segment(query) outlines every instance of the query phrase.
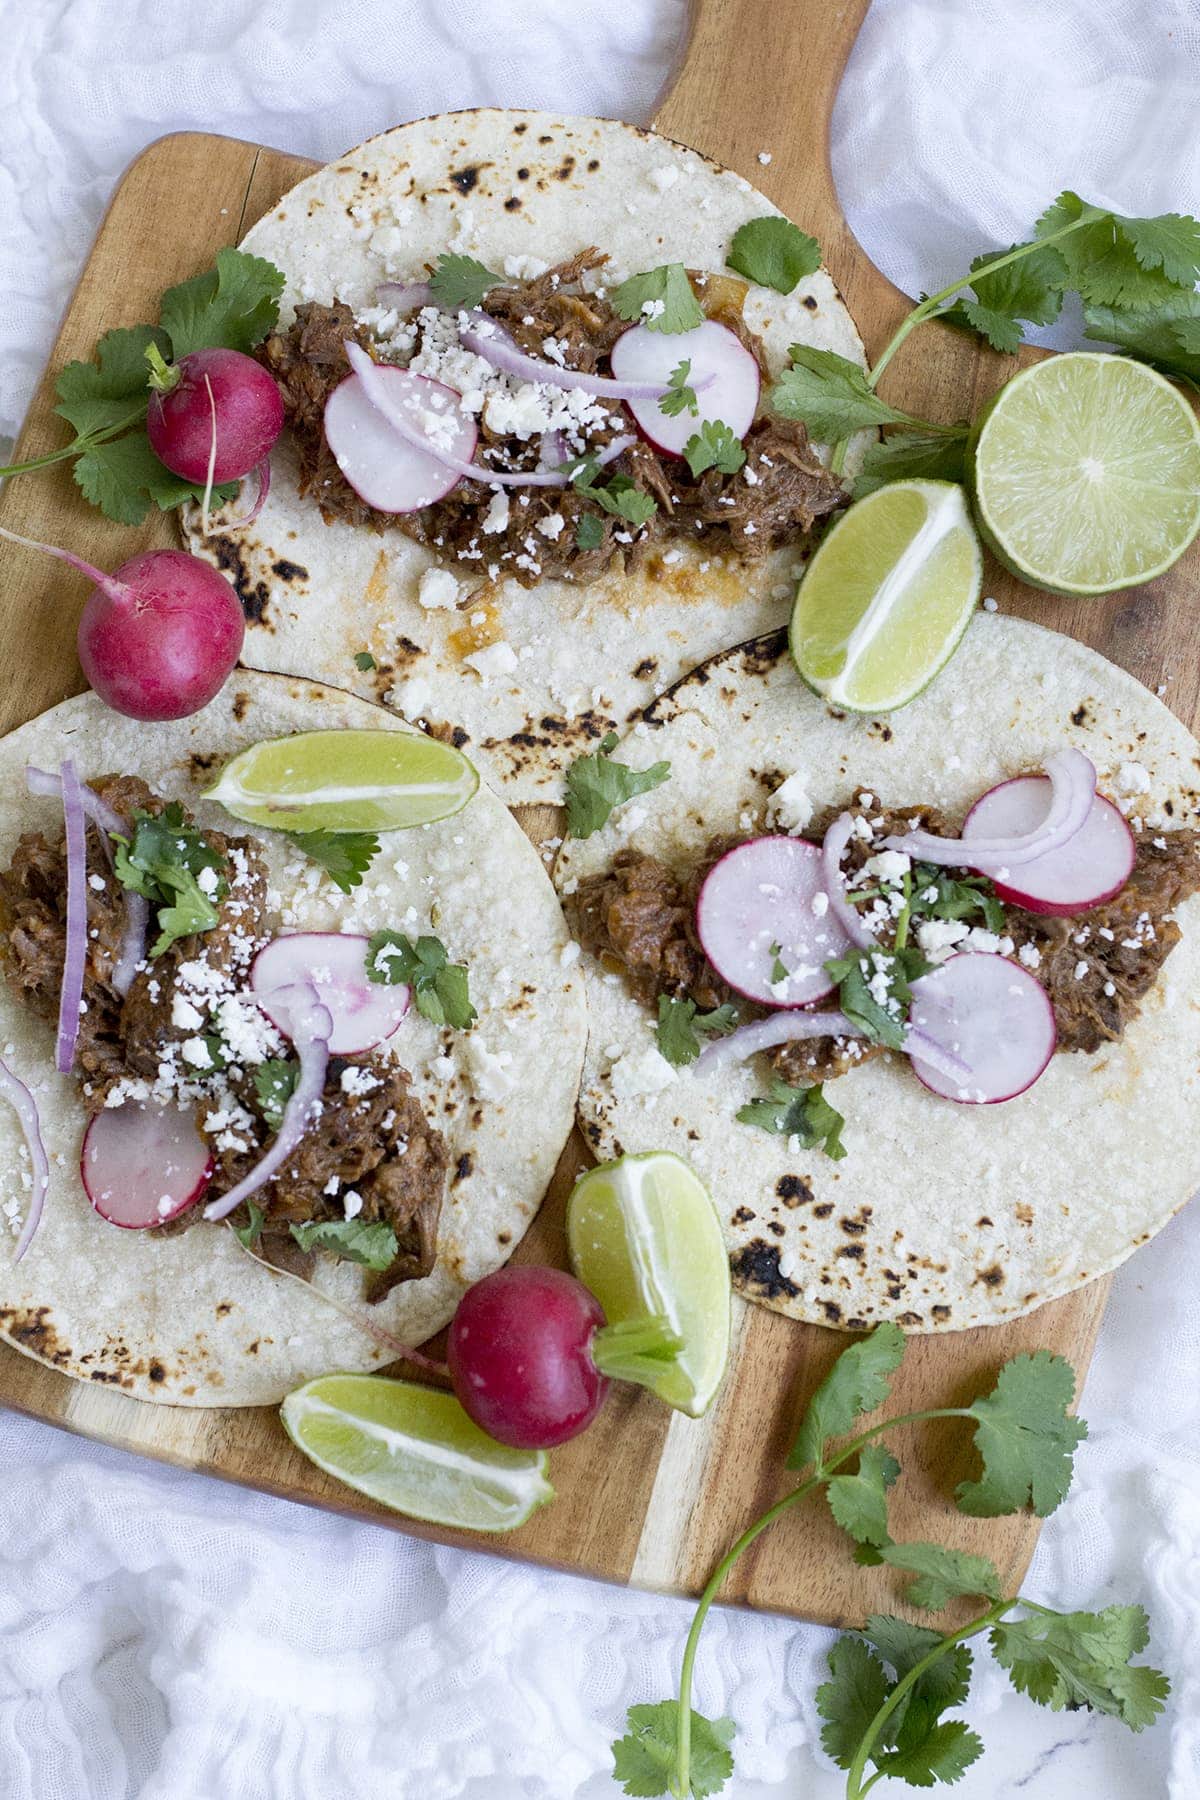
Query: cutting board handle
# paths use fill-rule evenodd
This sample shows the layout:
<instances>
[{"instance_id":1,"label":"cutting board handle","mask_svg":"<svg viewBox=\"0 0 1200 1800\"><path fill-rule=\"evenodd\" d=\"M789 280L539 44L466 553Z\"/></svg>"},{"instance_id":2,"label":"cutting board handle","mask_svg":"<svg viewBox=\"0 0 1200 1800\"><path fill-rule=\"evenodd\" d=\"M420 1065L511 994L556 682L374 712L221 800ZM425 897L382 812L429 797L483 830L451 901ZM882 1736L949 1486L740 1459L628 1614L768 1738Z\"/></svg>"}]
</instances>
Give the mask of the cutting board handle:
<instances>
[{"instance_id":1,"label":"cutting board handle","mask_svg":"<svg viewBox=\"0 0 1200 1800\"><path fill-rule=\"evenodd\" d=\"M829 121L844 68L870 0L692 0L689 33L675 72L653 121L656 131L696 148L755 183L785 212L819 240L824 261L843 290L854 314L871 319L898 317L910 304L867 258L849 230L835 188L829 158ZM763 151L771 157L766 165L758 160Z\"/></svg>"}]
</instances>

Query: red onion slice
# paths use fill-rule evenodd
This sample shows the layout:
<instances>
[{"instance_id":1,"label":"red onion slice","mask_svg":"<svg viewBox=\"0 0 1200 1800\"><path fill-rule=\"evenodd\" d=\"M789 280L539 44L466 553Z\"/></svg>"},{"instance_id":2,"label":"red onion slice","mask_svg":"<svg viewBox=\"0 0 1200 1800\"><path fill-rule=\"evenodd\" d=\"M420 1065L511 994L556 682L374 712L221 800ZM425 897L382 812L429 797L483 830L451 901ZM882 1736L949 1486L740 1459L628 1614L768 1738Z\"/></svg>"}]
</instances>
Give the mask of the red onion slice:
<instances>
[{"instance_id":1,"label":"red onion slice","mask_svg":"<svg viewBox=\"0 0 1200 1800\"><path fill-rule=\"evenodd\" d=\"M459 332L462 345L497 369L520 379L569 390L579 390L594 396L624 402L639 400L659 400L671 390L666 380L618 380L564 367L548 359L540 359L523 352L501 328L483 314L474 313L467 328ZM716 375L711 374L688 384L698 393L712 384ZM682 350L674 361L684 360Z\"/></svg>"},{"instance_id":2,"label":"red onion slice","mask_svg":"<svg viewBox=\"0 0 1200 1800\"><path fill-rule=\"evenodd\" d=\"M29 1154L32 1183L28 1208L13 1260L19 1263L28 1248L39 1226L49 1185L49 1163L41 1131L40 1115L31 1089L0 1059L0 1090L9 1101L17 1115Z\"/></svg>"},{"instance_id":3,"label":"red onion slice","mask_svg":"<svg viewBox=\"0 0 1200 1800\"><path fill-rule=\"evenodd\" d=\"M82 1003L87 943L86 882L86 828L80 784L74 762L68 758L63 761L60 771L66 842L67 884L67 902L64 959L56 1039L56 1067L60 1073L69 1073L73 1065Z\"/></svg>"},{"instance_id":4,"label":"red onion slice","mask_svg":"<svg viewBox=\"0 0 1200 1800\"><path fill-rule=\"evenodd\" d=\"M257 481L256 496L250 510L242 516L233 520L225 520L221 522L221 529L226 531L243 529L254 523L260 515L269 493L271 480L271 468L269 456L261 461L252 472Z\"/></svg>"},{"instance_id":5,"label":"red onion slice","mask_svg":"<svg viewBox=\"0 0 1200 1800\"><path fill-rule=\"evenodd\" d=\"M853 815L847 812L838 816L828 827L821 847L822 869L825 890L828 895L831 909L851 942L860 949L873 947L875 943L862 917L848 899L840 865L847 846L854 833L855 821Z\"/></svg>"},{"instance_id":6,"label":"red onion slice","mask_svg":"<svg viewBox=\"0 0 1200 1800\"><path fill-rule=\"evenodd\" d=\"M566 487L570 480L569 472L544 470L519 473L500 472L473 461L467 461L443 450L410 424L403 411L393 400L380 370L369 355L352 339L345 342L346 354L368 400L402 441L459 476L491 486L536 487ZM613 439L596 457L602 467L636 442L631 435Z\"/></svg>"},{"instance_id":7,"label":"red onion slice","mask_svg":"<svg viewBox=\"0 0 1200 1800\"><path fill-rule=\"evenodd\" d=\"M974 868L986 874L1002 874L1055 851L1071 841L1087 821L1096 792L1096 768L1082 752L1071 748L1056 752L1045 761L1045 773L1051 784L1051 801L1043 821L1032 830L1006 838L943 839L923 830L889 837L883 847L902 851L919 860L942 866Z\"/></svg>"},{"instance_id":8,"label":"red onion slice","mask_svg":"<svg viewBox=\"0 0 1200 1800\"><path fill-rule=\"evenodd\" d=\"M1137 847L1128 823L1112 803L1096 795L1082 829L1057 850L1021 864L1012 882L994 881L997 897L1037 913L1068 916L1103 904L1121 891L1133 870ZM963 839L969 846L999 828L1014 831L1035 827L1044 819L1050 800L1050 783L1042 776L1027 776L1005 782L987 792L975 804L963 825Z\"/></svg>"},{"instance_id":9,"label":"red onion slice","mask_svg":"<svg viewBox=\"0 0 1200 1800\"><path fill-rule=\"evenodd\" d=\"M144 958L149 919L149 904L144 896L131 889L124 889L126 923L120 946L109 977L110 983L116 993L123 997L129 990L138 967ZM87 784L82 783L80 791L84 813L98 827L110 868L114 865L109 838L129 836L129 824ZM36 796L62 798L62 784L60 775L27 764L25 772L28 791Z\"/></svg>"},{"instance_id":10,"label":"red onion slice","mask_svg":"<svg viewBox=\"0 0 1200 1800\"><path fill-rule=\"evenodd\" d=\"M843 1038L863 1038L866 1034L839 1011L814 1012L796 1009L783 1011L741 1027L729 1036L711 1042L701 1053L694 1066L695 1073L709 1075L731 1064L740 1063L758 1052L784 1043L824 1036Z\"/></svg>"},{"instance_id":11,"label":"red onion slice","mask_svg":"<svg viewBox=\"0 0 1200 1800\"><path fill-rule=\"evenodd\" d=\"M376 302L399 312L413 311L436 304L430 282L426 281L407 283L385 282L378 285L375 291Z\"/></svg>"},{"instance_id":12,"label":"red onion slice","mask_svg":"<svg viewBox=\"0 0 1200 1800\"><path fill-rule=\"evenodd\" d=\"M240 1183L204 1208L204 1218L214 1222L225 1218L240 1204L267 1184L302 1140L319 1115L319 1103L324 1089L333 1025L332 1016L311 985L306 982L275 990L270 996L272 1011L281 1021L296 1050L300 1065L299 1079L285 1109L275 1141L268 1152Z\"/></svg>"}]
</instances>

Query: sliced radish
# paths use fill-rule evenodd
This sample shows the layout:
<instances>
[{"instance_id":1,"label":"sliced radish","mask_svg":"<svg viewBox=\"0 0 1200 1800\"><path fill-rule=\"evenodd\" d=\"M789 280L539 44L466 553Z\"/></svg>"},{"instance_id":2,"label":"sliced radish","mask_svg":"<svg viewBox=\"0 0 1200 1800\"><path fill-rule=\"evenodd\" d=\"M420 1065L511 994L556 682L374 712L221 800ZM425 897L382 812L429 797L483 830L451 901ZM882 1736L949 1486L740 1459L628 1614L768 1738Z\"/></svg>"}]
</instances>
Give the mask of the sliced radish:
<instances>
[{"instance_id":1,"label":"sliced radish","mask_svg":"<svg viewBox=\"0 0 1200 1800\"><path fill-rule=\"evenodd\" d=\"M993 880L998 897L1037 913L1067 915L1102 904L1120 892L1132 872L1136 854L1135 840L1125 819L1114 805L1096 794L1084 824L1065 844L1014 869L1015 880ZM1051 807L1051 781L1041 776L1025 776L1004 782L981 796L964 822L962 836L969 849L972 839L1029 835L1043 823Z\"/></svg>"},{"instance_id":2,"label":"sliced radish","mask_svg":"<svg viewBox=\"0 0 1200 1800\"><path fill-rule=\"evenodd\" d=\"M830 993L835 985L824 968L826 960L846 953L850 940L828 903L823 883L820 847L800 838L767 835L738 846L720 859L705 878L697 903L696 926L703 949L719 975L739 993L762 1004L789 1008L809 1005ZM785 979L773 983L772 975L777 959L787 972Z\"/></svg>"},{"instance_id":3,"label":"sliced radish","mask_svg":"<svg viewBox=\"0 0 1200 1800\"><path fill-rule=\"evenodd\" d=\"M202 1197L215 1166L208 1146L198 1130L192 1110L172 1105L158 1106L129 1100L117 1107L103 1109L91 1119L82 1142L81 1169L82 1182L94 1209L109 1222L126 1229L142 1229L160 1226L179 1216Z\"/></svg>"},{"instance_id":4,"label":"sliced radish","mask_svg":"<svg viewBox=\"0 0 1200 1800\"><path fill-rule=\"evenodd\" d=\"M433 453L426 453L400 437L368 396L360 377L352 374L331 393L324 411L325 437L342 473L360 497L379 512L413 513L445 497L456 485L461 476ZM415 433L462 462L471 462L477 443L477 425L461 410L459 394L443 384L388 365L376 365L375 373L390 402Z\"/></svg>"},{"instance_id":5,"label":"sliced radish","mask_svg":"<svg viewBox=\"0 0 1200 1800\"><path fill-rule=\"evenodd\" d=\"M722 421L738 439L744 438L754 420L759 398L760 373L757 361L732 330L715 321L706 320L688 332L665 334L637 324L616 340L609 360L615 378L622 383L659 382L665 389L674 370L684 361L690 364L685 383L695 391L699 410L694 415L686 408L672 416L664 412L657 398L632 399L626 403L641 431L655 448L668 455L681 456L688 442L706 422Z\"/></svg>"},{"instance_id":6,"label":"sliced radish","mask_svg":"<svg viewBox=\"0 0 1200 1800\"><path fill-rule=\"evenodd\" d=\"M1004 879L1012 871L1051 853L1069 842L1086 824L1096 789L1096 770L1088 758L1075 748L1057 751L1046 759L1045 772L1051 792L1050 806L1032 830L1004 836L976 834L969 851L962 838L941 837L921 829L885 838L884 848L902 851L919 860L950 867L968 867Z\"/></svg>"},{"instance_id":7,"label":"sliced radish","mask_svg":"<svg viewBox=\"0 0 1200 1800\"><path fill-rule=\"evenodd\" d=\"M934 1044L966 1064L970 1074L961 1082L921 1055L917 1036L908 1049L913 1069L926 1088L959 1102L991 1104L1008 1100L1027 1090L1042 1075L1055 1050L1057 1035L1053 1009L1045 989L1023 967L1000 955L967 953L955 955L912 985L911 1025L914 1033L927 1035Z\"/></svg>"},{"instance_id":8,"label":"sliced radish","mask_svg":"<svg viewBox=\"0 0 1200 1800\"><path fill-rule=\"evenodd\" d=\"M289 1030L290 1007L272 1004L275 995L297 983L310 982L333 1020L328 1045L329 1054L343 1056L365 1053L393 1034L408 1010L411 990L405 985L388 986L369 981L366 970L367 936L355 934L308 932L277 936L257 954L251 970L250 986L263 1010L279 1030Z\"/></svg>"}]
</instances>

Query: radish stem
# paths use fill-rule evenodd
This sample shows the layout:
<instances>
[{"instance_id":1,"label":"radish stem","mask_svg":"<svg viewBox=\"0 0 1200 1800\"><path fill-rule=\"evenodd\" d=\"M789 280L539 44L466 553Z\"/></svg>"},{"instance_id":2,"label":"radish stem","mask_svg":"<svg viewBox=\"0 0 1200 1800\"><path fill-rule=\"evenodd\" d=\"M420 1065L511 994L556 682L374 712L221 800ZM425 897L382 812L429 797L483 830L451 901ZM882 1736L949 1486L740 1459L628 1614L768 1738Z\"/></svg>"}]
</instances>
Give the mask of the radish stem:
<instances>
[{"instance_id":1,"label":"radish stem","mask_svg":"<svg viewBox=\"0 0 1200 1800\"><path fill-rule=\"evenodd\" d=\"M30 539L0 526L0 537L26 547L38 550L64 561L88 577L114 602L124 602L128 597L129 591L124 584L70 552L37 540Z\"/></svg>"},{"instance_id":2,"label":"radish stem","mask_svg":"<svg viewBox=\"0 0 1200 1800\"><path fill-rule=\"evenodd\" d=\"M158 393L163 394L170 393L178 384L181 377L179 368L166 362L156 344L152 342L145 349L145 357L150 369L149 384Z\"/></svg>"}]
</instances>

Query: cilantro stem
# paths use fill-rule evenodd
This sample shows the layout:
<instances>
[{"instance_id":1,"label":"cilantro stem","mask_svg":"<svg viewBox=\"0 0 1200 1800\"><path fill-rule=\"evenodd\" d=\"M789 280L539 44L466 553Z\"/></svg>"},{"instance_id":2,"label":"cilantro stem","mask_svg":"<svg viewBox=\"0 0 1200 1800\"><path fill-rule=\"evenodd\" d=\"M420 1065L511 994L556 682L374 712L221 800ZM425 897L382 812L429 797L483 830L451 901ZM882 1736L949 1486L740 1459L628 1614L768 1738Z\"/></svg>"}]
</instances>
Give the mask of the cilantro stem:
<instances>
[{"instance_id":1,"label":"cilantro stem","mask_svg":"<svg viewBox=\"0 0 1200 1800\"><path fill-rule=\"evenodd\" d=\"M955 1645L986 1630L1019 1602L1019 1596L996 1601L986 1612L954 1632L946 1635L902 1677L873 1718L860 1743L847 1775L846 1800L860 1800L885 1771L879 1771L864 1782L863 1777L872 1749L887 1721L926 1671L932 1667Z\"/></svg>"},{"instance_id":2,"label":"cilantro stem","mask_svg":"<svg viewBox=\"0 0 1200 1800\"><path fill-rule=\"evenodd\" d=\"M903 877L902 887L904 903L896 923L894 942L894 951L902 951L907 945L912 906L912 883L911 872L906 872Z\"/></svg>"},{"instance_id":3,"label":"cilantro stem","mask_svg":"<svg viewBox=\"0 0 1200 1800\"><path fill-rule=\"evenodd\" d=\"M32 472L86 452L90 448L108 441L127 429L145 416L147 402L143 404L124 418L96 432L78 435L66 445L42 456L19 463L0 467L0 479L26 472Z\"/></svg>"}]
</instances>

